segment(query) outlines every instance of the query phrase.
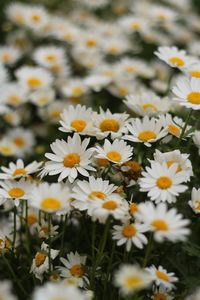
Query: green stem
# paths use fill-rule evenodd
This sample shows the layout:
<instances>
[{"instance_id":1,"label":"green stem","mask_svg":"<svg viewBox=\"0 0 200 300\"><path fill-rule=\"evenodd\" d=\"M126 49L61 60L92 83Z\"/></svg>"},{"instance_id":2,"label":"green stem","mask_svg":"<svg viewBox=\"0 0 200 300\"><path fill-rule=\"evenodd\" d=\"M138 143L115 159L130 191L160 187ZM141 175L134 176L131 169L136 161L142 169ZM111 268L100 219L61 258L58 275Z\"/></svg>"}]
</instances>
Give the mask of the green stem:
<instances>
[{"instance_id":1,"label":"green stem","mask_svg":"<svg viewBox=\"0 0 200 300\"><path fill-rule=\"evenodd\" d=\"M51 265L52 267L51 260L51 241L52 243L51 238L51 228L52 218L51 214L48 214L48 228L49 240L48 251L49 267L49 273L51 273Z\"/></svg>"},{"instance_id":2,"label":"green stem","mask_svg":"<svg viewBox=\"0 0 200 300\"><path fill-rule=\"evenodd\" d=\"M61 244L60 257L63 255L64 251L64 246L65 236L67 224L67 215L65 215L65 219L63 225L62 237Z\"/></svg>"},{"instance_id":3,"label":"green stem","mask_svg":"<svg viewBox=\"0 0 200 300\"><path fill-rule=\"evenodd\" d=\"M153 243L153 234L151 233L148 244L145 255L143 262L143 268L145 268L148 262L150 254L151 254Z\"/></svg>"},{"instance_id":4,"label":"green stem","mask_svg":"<svg viewBox=\"0 0 200 300\"><path fill-rule=\"evenodd\" d=\"M3 260L5 263L9 271L12 276L14 281L15 281L22 293L26 296L27 296L27 294L22 285L19 281L17 276L14 271L12 267L7 259L4 255L0 256L4 259Z\"/></svg>"},{"instance_id":5,"label":"green stem","mask_svg":"<svg viewBox=\"0 0 200 300\"><path fill-rule=\"evenodd\" d=\"M13 238L12 249L14 253L15 247L16 238L17 230L16 226L17 224L17 210L16 205L13 210L14 215L13 224Z\"/></svg>"},{"instance_id":6,"label":"green stem","mask_svg":"<svg viewBox=\"0 0 200 300\"><path fill-rule=\"evenodd\" d=\"M95 274L97 268L101 260L105 247L106 243L109 230L110 223L110 219L108 216L108 219L107 219L105 227L103 236L100 242L99 248L100 248L99 252L98 252L96 260L93 265L92 274L91 284L94 286Z\"/></svg>"},{"instance_id":7,"label":"green stem","mask_svg":"<svg viewBox=\"0 0 200 300\"><path fill-rule=\"evenodd\" d=\"M106 297L107 285L109 281L109 276L111 272L110 272L112 267L113 259L115 250L115 246L116 246L114 241L112 241L112 247L111 251L110 258L107 270L106 278L104 282L104 289L103 296L103 300L105 299L106 300Z\"/></svg>"},{"instance_id":8,"label":"green stem","mask_svg":"<svg viewBox=\"0 0 200 300\"><path fill-rule=\"evenodd\" d=\"M176 148L179 146L184 136L187 126L193 111L191 108L188 114L183 128L182 129L180 136L176 145Z\"/></svg>"}]
</instances>

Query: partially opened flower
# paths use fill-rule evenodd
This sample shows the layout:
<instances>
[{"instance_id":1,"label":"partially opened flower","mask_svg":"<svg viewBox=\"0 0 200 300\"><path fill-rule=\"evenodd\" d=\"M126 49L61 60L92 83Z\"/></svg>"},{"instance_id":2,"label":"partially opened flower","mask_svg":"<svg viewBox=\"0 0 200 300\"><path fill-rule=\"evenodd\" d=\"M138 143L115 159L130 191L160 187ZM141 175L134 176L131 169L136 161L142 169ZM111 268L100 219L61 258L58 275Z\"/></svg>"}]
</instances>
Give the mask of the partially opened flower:
<instances>
[{"instance_id":1,"label":"partially opened flower","mask_svg":"<svg viewBox=\"0 0 200 300\"><path fill-rule=\"evenodd\" d=\"M193 187L191 194L191 199L188 203L195 213L198 214L200 213L200 189L197 189Z\"/></svg>"},{"instance_id":2,"label":"partially opened flower","mask_svg":"<svg viewBox=\"0 0 200 300\"><path fill-rule=\"evenodd\" d=\"M149 273L152 278L152 280L154 280L157 286L163 286L169 290L175 288L174 283L178 281L178 278L174 276L176 274L172 273L174 272L168 273L166 269L165 269L161 266L160 266L157 268L153 265L145 269L149 272Z\"/></svg>"}]
</instances>

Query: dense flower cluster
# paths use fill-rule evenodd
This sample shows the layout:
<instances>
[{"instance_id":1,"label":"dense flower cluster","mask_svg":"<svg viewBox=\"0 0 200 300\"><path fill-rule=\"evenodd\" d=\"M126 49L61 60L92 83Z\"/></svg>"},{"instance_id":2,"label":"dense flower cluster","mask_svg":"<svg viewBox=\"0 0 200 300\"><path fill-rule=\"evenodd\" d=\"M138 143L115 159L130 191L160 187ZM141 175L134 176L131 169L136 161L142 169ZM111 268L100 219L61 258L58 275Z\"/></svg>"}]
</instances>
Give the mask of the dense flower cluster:
<instances>
[{"instance_id":1,"label":"dense flower cluster","mask_svg":"<svg viewBox=\"0 0 200 300\"><path fill-rule=\"evenodd\" d=\"M71 0L66 8L52 11L41 5L13 3L6 7L5 14L8 30L5 35L5 43L0 44L0 159L0 299L5 300L61 300L124 299L147 300L200 299L199 284L200 273L198 265L200 256L199 234L200 192L199 172L200 138L199 114L200 106L200 43L197 38L200 31L200 21L190 0L139 1L83 0Z\"/></svg>"}]
</instances>

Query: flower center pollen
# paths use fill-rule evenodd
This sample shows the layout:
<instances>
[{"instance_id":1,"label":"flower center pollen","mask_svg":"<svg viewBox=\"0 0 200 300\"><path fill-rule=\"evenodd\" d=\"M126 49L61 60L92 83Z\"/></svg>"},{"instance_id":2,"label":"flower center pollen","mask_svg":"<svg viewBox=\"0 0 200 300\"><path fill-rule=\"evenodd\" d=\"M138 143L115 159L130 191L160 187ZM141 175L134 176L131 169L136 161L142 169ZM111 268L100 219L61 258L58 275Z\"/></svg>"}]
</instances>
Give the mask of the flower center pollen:
<instances>
[{"instance_id":1,"label":"flower center pollen","mask_svg":"<svg viewBox=\"0 0 200 300\"><path fill-rule=\"evenodd\" d=\"M111 160L117 162L121 161L122 157L120 153L116 151L111 151L107 153L107 157Z\"/></svg>"},{"instance_id":2,"label":"flower center pollen","mask_svg":"<svg viewBox=\"0 0 200 300\"><path fill-rule=\"evenodd\" d=\"M192 92L188 94L187 98L188 102L192 103L193 104L199 105L200 103L200 92Z\"/></svg>"},{"instance_id":3,"label":"flower center pollen","mask_svg":"<svg viewBox=\"0 0 200 300\"><path fill-rule=\"evenodd\" d=\"M169 60L169 62L176 66L181 67L183 67L185 64L185 62L183 61L184 60L178 57L171 57Z\"/></svg>"},{"instance_id":4,"label":"flower center pollen","mask_svg":"<svg viewBox=\"0 0 200 300\"><path fill-rule=\"evenodd\" d=\"M100 130L103 132L109 131L113 132L117 132L119 129L120 128L119 123L117 120L113 119L106 119L102 121L100 125Z\"/></svg>"},{"instance_id":5,"label":"flower center pollen","mask_svg":"<svg viewBox=\"0 0 200 300\"><path fill-rule=\"evenodd\" d=\"M80 119L76 119L71 122L71 127L73 127L77 132L81 132L85 129L86 125L87 125L85 121Z\"/></svg>"},{"instance_id":6,"label":"flower center pollen","mask_svg":"<svg viewBox=\"0 0 200 300\"><path fill-rule=\"evenodd\" d=\"M74 166L79 164L80 162L80 156L76 153L71 153L67 155L64 158L64 159L63 163L66 168L73 168Z\"/></svg>"},{"instance_id":7,"label":"flower center pollen","mask_svg":"<svg viewBox=\"0 0 200 300\"><path fill-rule=\"evenodd\" d=\"M61 207L61 203L59 199L48 197L49 198L44 198L41 203L41 208L46 211L56 211L60 209Z\"/></svg>"},{"instance_id":8,"label":"flower center pollen","mask_svg":"<svg viewBox=\"0 0 200 300\"><path fill-rule=\"evenodd\" d=\"M135 227L133 225L129 224L125 226L124 227L122 232L125 237L130 238L136 235L137 231Z\"/></svg>"},{"instance_id":9,"label":"flower center pollen","mask_svg":"<svg viewBox=\"0 0 200 300\"><path fill-rule=\"evenodd\" d=\"M8 193L10 197L15 198L20 198L24 196L25 194L24 190L20 188L14 188L10 189Z\"/></svg>"},{"instance_id":10,"label":"flower center pollen","mask_svg":"<svg viewBox=\"0 0 200 300\"><path fill-rule=\"evenodd\" d=\"M149 140L155 139L157 135L156 136L155 132L151 131L146 130L148 131L142 131L138 136L139 140L143 141L144 142L148 141Z\"/></svg>"}]
</instances>

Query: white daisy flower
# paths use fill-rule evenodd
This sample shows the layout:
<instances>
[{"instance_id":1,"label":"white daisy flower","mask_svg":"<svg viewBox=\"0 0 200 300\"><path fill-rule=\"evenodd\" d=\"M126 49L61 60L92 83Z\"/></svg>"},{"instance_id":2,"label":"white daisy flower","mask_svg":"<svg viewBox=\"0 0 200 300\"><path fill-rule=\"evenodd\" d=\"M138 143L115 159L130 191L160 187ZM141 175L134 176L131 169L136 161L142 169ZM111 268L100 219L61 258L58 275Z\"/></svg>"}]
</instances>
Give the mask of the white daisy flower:
<instances>
[{"instance_id":1,"label":"white daisy flower","mask_svg":"<svg viewBox=\"0 0 200 300\"><path fill-rule=\"evenodd\" d=\"M151 298L153 300L160 300L158 299L163 300L161 299L166 300L172 300L175 298L171 295L171 291L166 288L162 285L159 286L155 287L154 286L153 293L153 294Z\"/></svg>"},{"instance_id":2,"label":"white daisy flower","mask_svg":"<svg viewBox=\"0 0 200 300\"><path fill-rule=\"evenodd\" d=\"M163 46L158 48L158 51L155 52L156 56L160 59L166 62L166 63L172 67L179 68L181 69L186 67L196 62L197 59L189 56L187 55L185 50L180 50L176 47L172 46L173 47Z\"/></svg>"},{"instance_id":3,"label":"white daisy flower","mask_svg":"<svg viewBox=\"0 0 200 300\"><path fill-rule=\"evenodd\" d=\"M196 78L200 78L200 61L194 64L189 66L184 70L182 71L186 71L184 72L192 77Z\"/></svg>"},{"instance_id":4,"label":"white daisy flower","mask_svg":"<svg viewBox=\"0 0 200 300\"><path fill-rule=\"evenodd\" d=\"M105 223L109 216L112 216L114 219L119 220L125 221L127 219L128 213L128 203L117 194L111 194L109 198L104 199L97 198L90 202L90 204L88 207L88 215L91 216L93 221L97 220L101 223Z\"/></svg>"},{"instance_id":5,"label":"white daisy flower","mask_svg":"<svg viewBox=\"0 0 200 300\"><path fill-rule=\"evenodd\" d=\"M101 42L101 46L102 50L106 55L110 55L115 56L121 55L130 50L131 46L131 45L129 41L125 35L123 37L122 35L120 39L117 37L109 37L109 39L105 39Z\"/></svg>"},{"instance_id":6,"label":"white daisy flower","mask_svg":"<svg viewBox=\"0 0 200 300\"><path fill-rule=\"evenodd\" d=\"M60 124L63 126L58 129L64 132L78 132L79 134L88 135L93 135L94 133L92 118L95 113L93 112L91 108L86 108L86 106L81 106L80 104L76 106L75 107L71 105L66 109L62 112Z\"/></svg>"},{"instance_id":7,"label":"white daisy flower","mask_svg":"<svg viewBox=\"0 0 200 300\"><path fill-rule=\"evenodd\" d=\"M115 141L111 143L108 139L105 139L103 147L99 146L98 145L94 148L96 153L95 157L101 159L106 159L113 163L117 165L120 165L126 162L132 158L133 154L133 147L132 147L122 140L117 140L119 139L113 140Z\"/></svg>"},{"instance_id":8,"label":"white daisy flower","mask_svg":"<svg viewBox=\"0 0 200 300\"><path fill-rule=\"evenodd\" d=\"M11 282L6 280L2 281L1 279L0 284L0 295L2 300L17 300L17 297L13 295L11 290L12 290Z\"/></svg>"},{"instance_id":9,"label":"white daisy flower","mask_svg":"<svg viewBox=\"0 0 200 300\"><path fill-rule=\"evenodd\" d=\"M63 95L69 97L78 98L84 95L88 92L88 88L82 79L77 78L73 78L72 80L67 81L67 83L62 86L62 91Z\"/></svg>"},{"instance_id":10,"label":"white daisy flower","mask_svg":"<svg viewBox=\"0 0 200 300\"><path fill-rule=\"evenodd\" d=\"M153 22L160 22L165 23L174 21L177 17L177 13L172 9L168 7L161 5L152 5L150 10L149 13L150 18L152 18Z\"/></svg>"},{"instance_id":11,"label":"white daisy flower","mask_svg":"<svg viewBox=\"0 0 200 300\"><path fill-rule=\"evenodd\" d=\"M76 0L82 4L80 5L84 5L91 9L96 9L103 8L105 6L109 3L109 0L82 0L84 1Z\"/></svg>"},{"instance_id":12,"label":"white daisy flower","mask_svg":"<svg viewBox=\"0 0 200 300\"><path fill-rule=\"evenodd\" d=\"M94 128L96 136L98 139L102 139L106 137L110 134L112 139L113 139L123 136L121 135L127 132L127 128L128 120L129 115L124 113L111 113L108 109L104 112L100 107L100 112L99 114L94 116Z\"/></svg>"},{"instance_id":13,"label":"white daisy flower","mask_svg":"<svg viewBox=\"0 0 200 300\"><path fill-rule=\"evenodd\" d=\"M177 210L174 208L168 210L165 203L159 203L156 207L152 202L140 203L138 213L136 213L136 219L151 227L151 229L154 233L154 237L156 241L161 242L168 240L174 242L185 241L187 237L190 233L190 230L186 227L190 222L189 220L183 219L183 215L177 213Z\"/></svg>"},{"instance_id":14,"label":"white daisy flower","mask_svg":"<svg viewBox=\"0 0 200 300\"><path fill-rule=\"evenodd\" d=\"M11 65L15 63L20 57L21 55L20 50L13 46L1 46L0 49L0 62L3 64L7 65Z\"/></svg>"},{"instance_id":15,"label":"white daisy flower","mask_svg":"<svg viewBox=\"0 0 200 300\"><path fill-rule=\"evenodd\" d=\"M60 116L66 106L66 103L64 101L58 100L49 104L48 107L42 110L40 110L40 114L44 119L48 119L50 123L57 124L58 124L60 120Z\"/></svg>"},{"instance_id":16,"label":"white daisy flower","mask_svg":"<svg viewBox=\"0 0 200 300\"><path fill-rule=\"evenodd\" d=\"M128 15L124 15L119 21L120 26L122 26L127 33L131 33L147 31L149 24L147 19L141 16Z\"/></svg>"},{"instance_id":17,"label":"white daisy flower","mask_svg":"<svg viewBox=\"0 0 200 300\"><path fill-rule=\"evenodd\" d=\"M89 181L83 180L81 180L77 181L75 185L72 189L72 196L75 200L72 202L72 206L79 209L79 210L83 210L87 209L90 204L91 201L95 200L95 198L98 198L103 200L107 198L111 197L115 195L114 192L117 188L114 184L110 184L108 180L104 180L101 178L96 178L92 176L89 176Z\"/></svg>"},{"instance_id":18,"label":"white daisy flower","mask_svg":"<svg viewBox=\"0 0 200 300\"><path fill-rule=\"evenodd\" d=\"M200 189L193 188L191 194L191 199L188 203L195 213L198 214L200 213Z\"/></svg>"},{"instance_id":19,"label":"white daisy flower","mask_svg":"<svg viewBox=\"0 0 200 300\"><path fill-rule=\"evenodd\" d=\"M34 277L38 278L41 282L43 278L43 274L48 271L49 267L49 262L48 251L49 246L43 242L41 246L41 250L38 251L35 256L32 262L30 273L32 273L36 276ZM51 248L50 252L51 258L51 260L54 260L57 256L59 254L59 250L55 250Z\"/></svg>"},{"instance_id":20,"label":"white daisy flower","mask_svg":"<svg viewBox=\"0 0 200 300\"><path fill-rule=\"evenodd\" d=\"M6 104L17 108L18 107L26 102L27 102L27 89L23 86L22 86L18 83L10 83L10 82L5 84L0 87L0 101Z\"/></svg>"},{"instance_id":21,"label":"white daisy flower","mask_svg":"<svg viewBox=\"0 0 200 300\"><path fill-rule=\"evenodd\" d=\"M147 91L147 92L144 91L143 93L134 95L128 95L124 101L125 105L131 109L132 111L141 116L145 116L146 115L150 116L157 115L163 113L165 113L169 111L170 105L168 99L164 98L162 99L155 94L151 91Z\"/></svg>"},{"instance_id":22,"label":"white daisy flower","mask_svg":"<svg viewBox=\"0 0 200 300\"><path fill-rule=\"evenodd\" d=\"M40 223L36 223L35 229L39 237L40 238L44 239L47 238L48 240L49 236L54 237L58 235L58 231L57 231L59 227L58 225L53 226L52 224L49 232L49 227L48 222L44 221L46 220L41 220L41 222Z\"/></svg>"},{"instance_id":23,"label":"white daisy flower","mask_svg":"<svg viewBox=\"0 0 200 300\"><path fill-rule=\"evenodd\" d=\"M150 199L156 203L162 202L166 202L171 203L176 202L176 198L179 194L184 192L187 190L187 186L183 184L185 182L189 179L186 171L177 172L178 167L178 163L173 163L168 165L164 162L165 163L160 163L152 160L150 167L146 167L145 171L142 172L142 177L139 178L140 191L147 192Z\"/></svg>"},{"instance_id":24,"label":"white daisy flower","mask_svg":"<svg viewBox=\"0 0 200 300\"><path fill-rule=\"evenodd\" d=\"M151 147L151 143L155 142L167 135L167 131L164 129L162 123L158 120L154 118L149 119L149 118L150 117L146 116L142 119L137 118L131 120L131 124L128 124L127 127L129 131L131 134L124 135L123 138L126 140L132 141L133 142L144 143L147 147Z\"/></svg>"},{"instance_id":25,"label":"white daisy flower","mask_svg":"<svg viewBox=\"0 0 200 300\"><path fill-rule=\"evenodd\" d=\"M176 150L163 153L156 149L155 153L154 154L154 161L158 162L161 164L166 163L167 167L169 168L171 165L176 164L177 164L177 168L176 173L184 171L187 173L185 175L187 176L186 181L189 181L191 176L193 175L192 166L191 161L187 158L190 156L189 154L181 153L180 150Z\"/></svg>"},{"instance_id":26,"label":"white daisy flower","mask_svg":"<svg viewBox=\"0 0 200 300\"><path fill-rule=\"evenodd\" d=\"M65 54L65 52L63 48L54 46L53 45L50 45L46 46L37 48L33 55L33 57L36 62L37 63L43 67L47 67L48 68L61 64L65 64L67 61Z\"/></svg>"},{"instance_id":27,"label":"white daisy flower","mask_svg":"<svg viewBox=\"0 0 200 300\"><path fill-rule=\"evenodd\" d=\"M16 152L15 155L20 157L24 155L26 153L30 152L35 144L35 139L32 132L33 131L27 130L19 127L8 131L7 134L7 138L14 144L16 148Z\"/></svg>"},{"instance_id":28,"label":"white daisy flower","mask_svg":"<svg viewBox=\"0 0 200 300\"><path fill-rule=\"evenodd\" d=\"M169 134L176 137L180 137L182 129L184 128L185 122L180 118L176 116L174 117L171 116L173 115L167 114L165 115L160 115L159 118L160 122L161 120L162 125L168 133ZM186 136L190 136L192 133L188 131L190 131L192 127L189 125L187 125L186 130L185 132ZM166 139L167 140L169 140L167 136Z\"/></svg>"},{"instance_id":29,"label":"white daisy flower","mask_svg":"<svg viewBox=\"0 0 200 300\"><path fill-rule=\"evenodd\" d=\"M36 288L33 294L33 300L40 300L44 299L49 300L61 299L64 300L69 299L88 300L90 299L85 292L82 291L76 287L71 285L66 285L61 283L57 283L47 282L47 283L41 286Z\"/></svg>"},{"instance_id":30,"label":"white daisy flower","mask_svg":"<svg viewBox=\"0 0 200 300\"><path fill-rule=\"evenodd\" d=\"M45 70L46 69L39 67L27 66L23 66L16 70L16 76L20 83L29 89L39 89L48 87L52 84L53 80L53 79L49 71Z\"/></svg>"},{"instance_id":31,"label":"white daisy flower","mask_svg":"<svg viewBox=\"0 0 200 300\"><path fill-rule=\"evenodd\" d=\"M174 94L177 97L174 97L174 100L178 101L180 105L184 106L188 108L191 108L195 110L199 110L200 108L200 78L195 78L193 77L190 79L186 77L185 78L181 78L181 79L177 81L176 86L174 86L172 90Z\"/></svg>"},{"instance_id":32,"label":"white daisy flower","mask_svg":"<svg viewBox=\"0 0 200 300\"><path fill-rule=\"evenodd\" d=\"M175 274L171 272L172 273L168 273L166 269L165 269L161 266L160 266L157 268L153 265L147 268L146 267L147 273L148 271L150 275L157 286L163 286L169 290L171 290L175 288L174 283L178 281L178 278L174 276Z\"/></svg>"},{"instance_id":33,"label":"white daisy flower","mask_svg":"<svg viewBox=\"0 0 200 300\"><path fill-rule=\"evenodd\" d=\"M114 229L112 233L114 241L115 240L117 240L117 245L120 246L124 244L126 244L126 251L130 251L132 246L132 244L138 248L141 249L148 243L148 241L146 237L143 233L149 230L149 228L143 224L135 223L126 223L122 225L116 225L112 228Z\"/></svg>"},{"instance_id":34,"label":"white daisy flower","mask_svg":"<svg viewBox=\"0 0 200 300\"><path fill-rule=\"evenodd\" d=\"M66 184L64 185L63 185L59 183L48 184L46 181L45 183L41 183L37 186L35 186L31 193L29 197L29 200L30 206L41 210L47 213L51 213L64 214L69 213L71 209L71 192L69 188Z\"/></svg>"},{"instance_id":35,"label":"white daisy flower","mask_svg":"<svg viewBox=\"0 0 200 300\"><path fill-rule=\"evenodd\" d=\"M73 253L74 252L69 252L71 253L67 254L67 259L61 257L60 260L64 266L58 267L58 269L60 272L60 276L65 278L69 280L70 279L75 279L77 286L82 287L84 287L85 283L88 283L89 281L86 274L85 270L85 266L87 257L79 255L77 252Z\"/></svg>"},{"instance_id":36,"label":"white daisy flower","mask_svg":"<svg viewBox=\"0 0 200 300\"><path fill-rule=\"evenodd\" d=\"M22 177L28 177L29 175L39 171L40 168L42 164L42 162L40 162L34 161L25 166L24 161L21 159L19 159L15 162L17 163L11 162L10 162L8 167L1 166L1 171L2 169L3 173L0 173L0 179L5 179L3 180L10 179L14 179Z\"/></svg>"},{"instance_id":37,"label":"white daisy flower","mask_svg":"<svg viewBox=\"0 0 200 300\"><path fill-rule=\"evenodd\" d=\"M17 151L17 147L15 143L11 140L6 137L5 137L0 140L0 154L7 157L16 155Z\"/></svg>"},{"instance_id":38,"label":"white daisy flower","mask_svg":"<svg viewBox=\"0 0 200 300\"><path fill-rule=\"evenodd\" d=\"M8 6L6 10L6 14L9 20L14 23L20 26L24 25L25 21L25 17L27 10L27 5L18 2L14 2L9 5Z\"/></svg>"},{"instance_id":39,"label":"white daisy flower","mask_svg":"<svg viewBox=\"0 0 200 300\"><path fill-rule=\"evenodd\" d=\"M40 34L45 28L48 24L50 20L48 14L46 10L43 6L37 5L30 5L32 6L27 6L25 17L25 25L32 30Z\"/></svg>"},{"instance_id":40,"label":"white daisy flower","mask_svg":"<svg viewBox=\"0 0 200 300\"><path fill-rule=\"evenodd\" d=\"M0 203L2 204L7 200L13 200L14 204L17 206L19 206L20 202L20 200L28 200L31 192L33 188L33 184L24 180L25 179L21 179L20 181L9 180L3 181L0 182L0 187L1 185L0 192Z\"/></svg>"},{"instance_id":41,"label":"white daisy flower","mask_svg":"<svg viewBox=\"0 0 200 300\"><path fill-rule=\"evenodd\" d=\"M195 130L193 138L193 141L196 146L198 148L199 156L200 154L200 131L196 130Z\"/></svg>"},{"instance_id":42,"label":"white daisy flower","mask_svg":"<svg viewBox=\"0 0 200 300\"><path fill-rule=\"evenodd\" d=\"M122 265L119 269L115 274L115 276L114 281L116 286L120 288L121 292L125 295L133 294L134 293L138 291L146 288L151 284L152 280L150 276L147 271L140 268L139 266L127 264L128 265Z\"/></svg>"},{"instance_id":43,"label":"white daisy flower","mask_svg":"<svg viewBox=\"0 0 200 300\"><path fill-rule=\"evenodd\" d=\"M43 88L45 89L41 89L33 91L29 96L31 102L37 106L39 107L43 107L52 103L55 98L55 91L53 89L49 88Z\"/></svg>"},{"instance_id":44,"label":"white daisy flower","mask_svg":"<svg viewBox=\"0 0 200 300\"><path fill-rule=\"evenodd\" d=\"M89 177L88 171L92 171L96 170L91 166L91 161L90 159L94 150L90 149L86 149L91 139L84 139L82 143L79 134L74 134L74 137L68 137L67 142L63 140L57 140L53 143L50 146L53 152L54 153L46 153L45 156L52 161L46 163L44 168L49 175L55 175L60 174L57 181L61 181L68 177L69 181L72 182L75 180L79 173L84 176Z\"/></svg>"},{"instance_id":45,"label":"white daisy flower","mask_svg":"<svg viewBox=\"0 0 200 300\"><path fill-rule=\"evenodd\" d=\"M86 85L87 86L91 89L95 91L95 92L99 92L108 85L111 81L111 80L108 76L102 75L98 75L92 74L94 75L91 75L85 78L85 81L84 81Z\"/></svg>"}]
</instances>

